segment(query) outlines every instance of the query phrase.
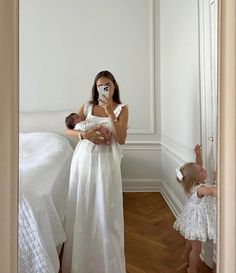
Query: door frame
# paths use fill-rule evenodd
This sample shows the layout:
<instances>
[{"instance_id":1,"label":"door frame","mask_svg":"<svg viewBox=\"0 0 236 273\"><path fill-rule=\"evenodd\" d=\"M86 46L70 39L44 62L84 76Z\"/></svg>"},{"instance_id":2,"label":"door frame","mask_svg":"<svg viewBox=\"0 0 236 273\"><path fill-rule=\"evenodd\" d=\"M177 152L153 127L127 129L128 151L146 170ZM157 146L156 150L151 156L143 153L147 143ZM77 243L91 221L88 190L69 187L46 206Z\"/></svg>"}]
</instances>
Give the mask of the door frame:
<instances>
[{"instance_id":1,"label":"door frame","mask_svg":"<svg viewBox=\"0 0 236 273\"><path fill-rule=\"evenodd\" d=\"M200 71L200 91L201 113L201 139L203 158L203 165L207 172L206 184L212 184L213 180L212 173L213 170L217 171L216 167L216 129L217 113L216 109L217 105L217 81L216 83L217 72L215 68L217 67L217 57L213 60L214 56L218 54L217 49L217 39L218 33L216 24L212 26L212 19L217 22L218 15L217 12L217 0L199 0L199 49L200 63L199 67ZM211 242L203 243L201 256L205 263L211 268L215 268L216 260L216 245ZM212 1L215 5L214 10L215 14L212 14Z\"/></svg>"},{"instance_id":2,"label":"door frame","mask_svg":"<svg viewBox=\"0 0 236 273\"><path fill-rule=\"evenodd\" d=\"M2 38L0 44L0 74L1 78L0 82L1 98L0 117L1 121L0 148L1 151L0 156L1 162L0 167L1 175L0 208L0 223L1 227L0 236L1 245L0 260L0 272L9 273L13 273L17 272L17 220L18 188L18 121L19 117L18 106L19 100L18 93L19 89L18 50L18 0L1 0L0 7L0 30ZM235 170L235 156L236 152L235 135L235 0L219 0L220 27L218 65L218 122L217 165L220 166L217 174L219 183L218 184L217 243L217 273L236 273L235 256L235 248L236 244L235 239L235 218L236 210L235 201L236 197L235 184L236 179Z\"/></svg>"}]
</instances>

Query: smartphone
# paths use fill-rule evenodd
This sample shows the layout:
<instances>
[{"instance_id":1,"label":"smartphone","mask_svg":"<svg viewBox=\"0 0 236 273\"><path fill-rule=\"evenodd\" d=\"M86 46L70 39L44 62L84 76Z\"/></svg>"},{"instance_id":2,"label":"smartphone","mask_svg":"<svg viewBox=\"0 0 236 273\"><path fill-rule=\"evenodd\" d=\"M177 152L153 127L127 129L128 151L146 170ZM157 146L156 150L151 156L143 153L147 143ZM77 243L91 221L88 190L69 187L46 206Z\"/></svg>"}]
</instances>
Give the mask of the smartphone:
<instances>
[{"instance_id":1,"label":"smartphone","mask_svg":"<svg viewBox=\"0 0 236 273\"><path fill-rule=\"evenodd\" d=\"M98 87L99 99L103 100L104 98L104 96L108 98L109 94L109 86L105 85L100 86Z\"/></svg>"}]
</instances>

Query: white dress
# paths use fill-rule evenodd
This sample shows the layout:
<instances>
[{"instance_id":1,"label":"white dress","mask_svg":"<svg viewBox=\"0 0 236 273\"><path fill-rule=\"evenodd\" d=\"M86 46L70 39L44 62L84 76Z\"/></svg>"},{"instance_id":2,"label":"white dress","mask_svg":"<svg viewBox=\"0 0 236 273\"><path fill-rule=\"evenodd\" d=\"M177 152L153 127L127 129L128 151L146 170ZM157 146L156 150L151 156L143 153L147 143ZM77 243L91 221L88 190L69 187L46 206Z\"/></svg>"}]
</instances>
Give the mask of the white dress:
<instances>
[{"instance_id":1,"label":"white dress","mask_svg":"<svg viewBox=\"0 0 236 273\"><path fill-rule=\"evenodd\" d=\"M65 242L62 266L62 273L125 273L124 238L123 204L122 191L122 185L120 165L121 159L121 146L112 138L110 145L101 144L97 145L87 140L81 140L77 145L72 159L69 192L66 226L67 241ZM111 122L109 118L105 117L99 117L92 115L92 104L86 105L86 119L97 124L101 124L111 130ZM117 118L123 106L120 103L114 111Z\"/></svg>"},{"instance_id":2,"label":"white dress","mask_svg":"<svg viewBox=\"0 0 236 273\"><path fill-rule=\"evenodd\" d=\"M207 196L200 198L197 195L197 189L202 185L206 186L205 184L201 184L193 188L193 193L189 196L187 201L181 213L178 217L173 226L185 239L190 240L198 240L204 242L213 239L214 243L216 240L216 216L215 197Z\"/></svg>"}]
</instances>

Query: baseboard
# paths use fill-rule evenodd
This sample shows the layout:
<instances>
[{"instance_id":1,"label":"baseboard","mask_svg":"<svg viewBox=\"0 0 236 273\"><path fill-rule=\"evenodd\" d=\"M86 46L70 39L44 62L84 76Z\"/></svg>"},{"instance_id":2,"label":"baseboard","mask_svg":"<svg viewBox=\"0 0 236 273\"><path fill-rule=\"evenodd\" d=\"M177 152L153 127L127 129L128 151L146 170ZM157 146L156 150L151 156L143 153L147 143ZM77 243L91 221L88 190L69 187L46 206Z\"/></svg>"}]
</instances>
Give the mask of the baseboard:
<instances>
[{"instance_id":1,"label":"baseboard","mask_svg":"<svg viewBox=\"0 0 236 273\"><path fill-rule=\"evenodd\" d=\"M176 218L180 212L181 211L183 206L175 194L168 185L168 184L161 180L147 179L148 180L140 179L124 179L123 182L123 192L160 192L167 203L169 207L175 216Z\"/></svg>"},{"instance_id":2,"label":"baseboard","mask_svg":"<svg viewBox=\"0 0 236 273\"><path fill-rule=\"evenodd\" d=\"M123 192L161 192L161 187L162 185L161 180L149 179L123 179Z\"/></svg>"},{"instance_id":3,"label":"baseboard","mask_svg":"<svg viewBox=\"0 0 236 273\"><path fill-rule=\"evenodd\" d=\"M169 207L175 216L176 217L178 216L181 211L183 207L183 206L179 199L178 199L176 195L168 185L166 182L162 181L161 182L161 192L163 197L167 203Z\"/></svg>"}]
</instances>

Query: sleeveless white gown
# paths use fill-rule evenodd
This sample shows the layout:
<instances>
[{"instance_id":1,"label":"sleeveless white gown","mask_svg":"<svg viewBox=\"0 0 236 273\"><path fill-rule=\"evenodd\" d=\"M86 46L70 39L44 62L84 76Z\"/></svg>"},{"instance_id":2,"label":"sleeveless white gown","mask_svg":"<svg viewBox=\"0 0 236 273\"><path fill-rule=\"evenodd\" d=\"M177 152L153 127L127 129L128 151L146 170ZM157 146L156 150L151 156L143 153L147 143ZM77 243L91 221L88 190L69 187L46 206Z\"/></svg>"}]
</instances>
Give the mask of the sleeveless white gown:
<instances>
[{"instance_id":1,"label":"sleeveless white gown","mask_svg":"<svg viewBox=\"0 0 236 273\"><path fill-rule=\"evenodd\" d=\"M67 239L65 243L62 265L62 273L125 273L124 238L123 204L122 191L122 184L120 167L121 157L121 147L113 138L110 145L102 144L96 145L87 140L82 140L78 143L74 153L71 165L71 169L69 189L68 206L66 220L66 229ZM87 107L87 115L86 120L105 126L111 130L111 123L109 118L92 116L92 106L90 103ZM117 118L123 106L120 103L114 111Z\"/></svg>"}]
</instances>

